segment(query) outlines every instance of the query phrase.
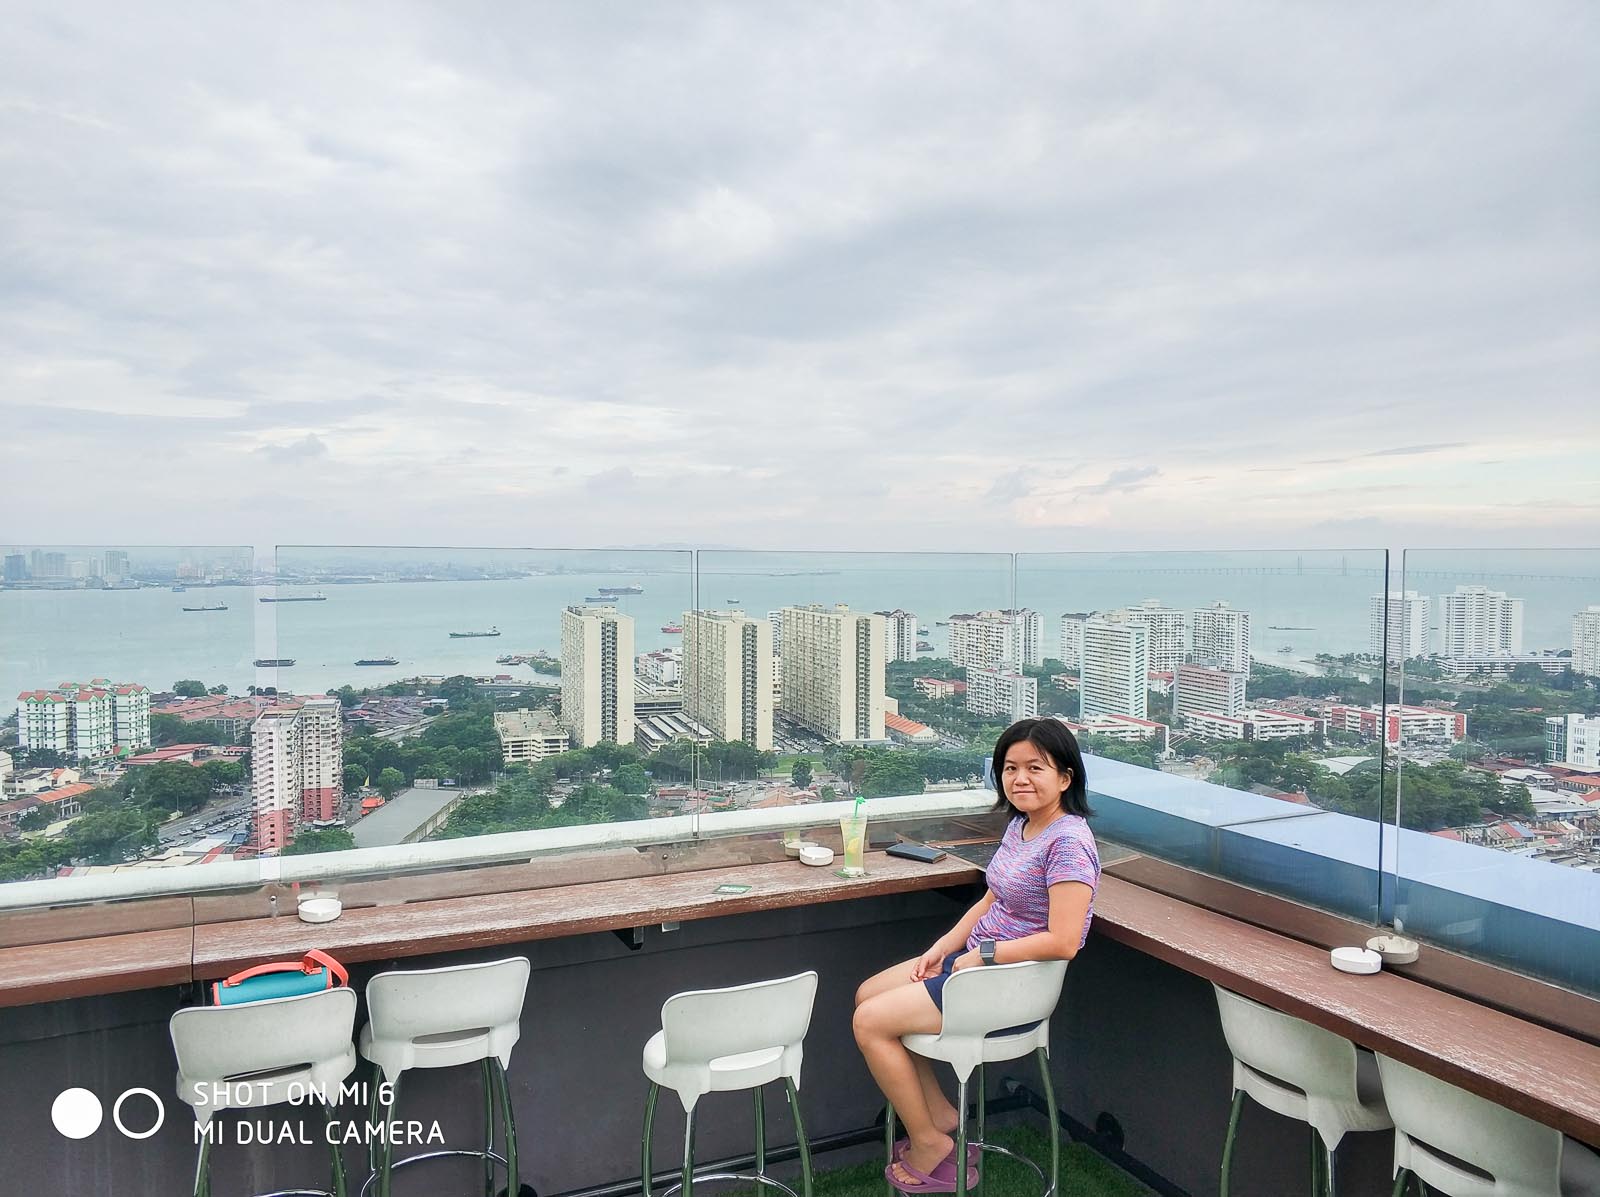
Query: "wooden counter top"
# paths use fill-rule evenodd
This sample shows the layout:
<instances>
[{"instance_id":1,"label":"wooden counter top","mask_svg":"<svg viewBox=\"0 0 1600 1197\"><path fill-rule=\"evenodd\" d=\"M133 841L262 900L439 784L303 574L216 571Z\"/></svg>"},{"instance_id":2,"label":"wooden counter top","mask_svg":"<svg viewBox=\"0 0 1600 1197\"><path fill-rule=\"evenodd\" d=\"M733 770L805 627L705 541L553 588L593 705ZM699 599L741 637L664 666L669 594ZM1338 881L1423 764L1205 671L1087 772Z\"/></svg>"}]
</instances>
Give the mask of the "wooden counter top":
<instances>
[{"instance_id":1,"label":"wooden counter top","mask_svg":"<svg viewBox=\"0 0 1600 1197\"><path fill-rule=\"evenodd\" d=\"M55 943L29 944L0 948L0 1007L13 1007L64 999L178 985L192 980L193 928L186 927L100 936Z\"/></svg>"},{"instance_id":2,"label":"wooden counter top","mask_svg":"<svg viewBox=\"0 0 1600 1197\"><path fill-rule=\"evenodd\" d=\"M1253 999L1330 1030L1366 1048L1395 1058L1589 1143L1600 1144L1600 1047L1386 971L1366 977L1334 971L1325 949L1288 938L1111 877L1104 877L1097 897L1095 927L1098 933Z\"/></svg>"},{"instance_id":3,"label":"wooden counter top","mask_svg":"<svg viewBox=\"0 0 1600 1197\"><path fill-rule=\"evenodd\" d=\"M980 870L951 856L931 866L878 853L869 853L867 877L845 880L826 868L808 868L793 861L733 866L693 872L566 885L561 887L346 910L334 923L307 926L293 916L199 925L194 929L194 979L216 979L263 960L292 958L315 946L348 963L468 949L551 938L962 885L982 880ZM713 893L719 885L750 885L748 893L729 895Z\"/></svg>"}]
</instances>

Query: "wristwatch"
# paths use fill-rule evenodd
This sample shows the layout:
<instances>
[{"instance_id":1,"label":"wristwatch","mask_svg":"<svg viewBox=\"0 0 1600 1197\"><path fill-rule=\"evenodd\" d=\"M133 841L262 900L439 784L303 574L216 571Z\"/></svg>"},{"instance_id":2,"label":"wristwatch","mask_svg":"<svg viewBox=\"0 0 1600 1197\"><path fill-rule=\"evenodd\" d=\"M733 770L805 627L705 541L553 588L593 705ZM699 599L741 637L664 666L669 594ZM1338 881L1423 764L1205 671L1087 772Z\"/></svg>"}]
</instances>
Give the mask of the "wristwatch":
<instances>
[{"instance_id":1,"label":"wristwatch","mask_svg":"<svg viewBox=\"0 0 1600 1197\"><path fill-rule=\"evenodd\" d=\"M996 941L992 939L979 940L978 949L983 965L992 965L996 963Z\"/></svg>"}]
</instances>

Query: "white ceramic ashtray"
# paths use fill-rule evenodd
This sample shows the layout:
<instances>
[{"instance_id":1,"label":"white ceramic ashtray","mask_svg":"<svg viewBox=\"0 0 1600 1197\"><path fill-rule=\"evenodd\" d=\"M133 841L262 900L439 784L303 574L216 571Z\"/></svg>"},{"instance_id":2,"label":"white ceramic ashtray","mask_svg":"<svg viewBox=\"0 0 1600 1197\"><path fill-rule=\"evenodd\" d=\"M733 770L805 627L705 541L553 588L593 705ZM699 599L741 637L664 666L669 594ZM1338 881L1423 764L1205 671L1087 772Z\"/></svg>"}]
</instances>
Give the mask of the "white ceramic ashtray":
<instances>
[{"instance_id":1,"label":"white ceramic ashtray","mask_svg":"<svg viewBox=\"0 0 1600 1197\"><path fill-rule=\"evenodd\" d=\"M813 866L826 866L833 863L835 855L832 849L824 846L813 844L806 844L799 850L799 858L802 864Z\"/></svg>"},{"instance_id":2,"label":"white ceramic ashtray","mask_svg":"<svg viewBox=\"0 0 1600 1197\"><path fill-rule=\"evenodd\" d=\"M1330 952L1332 966L1339 971L1361 975L1373 974L1380 971L1383 961L1379 953L1360 947L1339 947Z\"/></svg>"},{"instance_id":3,"label":"white ceramic ashtray","mask_svg":"<svg viewBox=\"0 0 1600 1197\"><path fill-rule=\"evenodd\" d=\"M784 843L785 852L788 856L797 858L801 856L804 849L810 847L818 847L814 843L808 840L796 840L790 841Z\"/></svg>"},{"instance_id":4,"label":"white ceramic ashtray","mask_svg":"<svg viewBox=\"0 0 1600 1197\"><path fill-rule=\"evenodd\" d=\"M1412 963L1418 959L1420 950L1418 942L1399 935L1381 935L1367 941L1366 947L1380 956L1385 965L1400 965Z\"/></svg>"},{"instance_id":5,"label":"white ceramic ashtray","mask_svg":"<svg viewBox=\"0 0 1600 1197\"><path fill-rule=\"evenodd\" d=\"M301 921L308 923L323 923L330 922L339 917L342 912L342 904L337 897L311 897L298 902L297 913Z\"/></svg>"}]
</instances>

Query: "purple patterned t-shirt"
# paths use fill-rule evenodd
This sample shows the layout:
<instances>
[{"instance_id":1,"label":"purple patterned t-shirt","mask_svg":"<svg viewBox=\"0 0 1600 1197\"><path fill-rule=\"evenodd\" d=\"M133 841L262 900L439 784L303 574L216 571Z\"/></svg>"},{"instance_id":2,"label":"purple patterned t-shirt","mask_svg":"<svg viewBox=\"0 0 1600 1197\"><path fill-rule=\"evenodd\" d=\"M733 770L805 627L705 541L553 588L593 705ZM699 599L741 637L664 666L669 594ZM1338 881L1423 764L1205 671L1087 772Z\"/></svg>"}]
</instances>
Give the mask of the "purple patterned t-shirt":
<instances>
[{"instance_id":1,"label":"purple patterned t-shirt","mask_svg":"<svg viewBox=\"0 0 1600 1197\"><path fill-rule=\"evenodd\" d=\"M1001 843L986 871L986 883L996 898L969 935L967 946L972 951L982 939L1013 940L1048 930L1050 886L1060 882L1079 881L1096 890L1101 868L1093 836L1084 817L1068 814L1057 819L1032 840L1022 839L1025 816L1014 817L1007 825ZM1090 911L1085 919L1080 949L1087 937L1094 902L1091 895Z\"/></svg>"}]
</instances>

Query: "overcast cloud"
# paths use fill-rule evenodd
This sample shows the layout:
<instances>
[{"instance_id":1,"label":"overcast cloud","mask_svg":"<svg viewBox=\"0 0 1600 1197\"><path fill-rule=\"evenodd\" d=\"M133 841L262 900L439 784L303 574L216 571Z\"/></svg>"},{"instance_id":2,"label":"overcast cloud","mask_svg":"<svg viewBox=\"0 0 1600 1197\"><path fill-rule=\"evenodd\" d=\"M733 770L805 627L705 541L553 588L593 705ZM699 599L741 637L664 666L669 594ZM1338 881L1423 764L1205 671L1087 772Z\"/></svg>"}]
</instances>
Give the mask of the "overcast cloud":
<instances>
[{"instance_id":1,"label":"overcast cloud","mask_svg":"<svg viewBox=\"0 0 1600 1197\"><path fill-rule=\"evenodd\" d=\"M5 6L0 55L0 408L7 510L0 537L13 542L695 544L833 548L1313 547L1336 544L1594 544L1600 505L1600 10L1592 4L603 4Z\"/></svg>"}]
</instances>

